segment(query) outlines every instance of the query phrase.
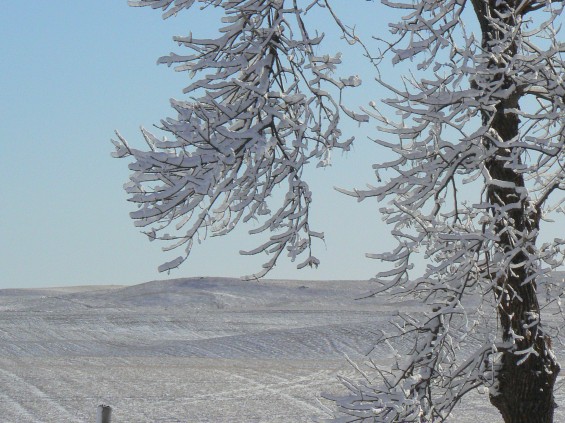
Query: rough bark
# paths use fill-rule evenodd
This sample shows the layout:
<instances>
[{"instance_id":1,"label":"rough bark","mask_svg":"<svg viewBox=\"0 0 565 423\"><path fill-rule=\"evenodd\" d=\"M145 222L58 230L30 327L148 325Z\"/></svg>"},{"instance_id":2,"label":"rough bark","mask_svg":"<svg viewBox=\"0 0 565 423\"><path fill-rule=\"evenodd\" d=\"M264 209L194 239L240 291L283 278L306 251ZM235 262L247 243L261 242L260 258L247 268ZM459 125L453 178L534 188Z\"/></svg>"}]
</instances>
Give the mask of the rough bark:
<instances>
[{"instance_id":1,"label":"rough bark","mask_svg":"<svg viewBox=\"0 0 565 423\"><path fill-rule=\"evenodd\" d=\"M559 367L551 350L551 341L548 335L544 334L540 324L540 309L537 296L535 280L528 281L529 274L526 253L522 251L512 258L511 267L504 276L497 279L496 299L499 304L499 315L504 341L514 341L514 346L503 352L497 377L498 383L497 395L491 395L491 403L501 412L505 423L552 423L555 405L553 390ZM507 252L511 251L516 241L511 239L506 227L511 224L517 232L527 236L539 225L539 217L528 212L527 197L517 202L523 196L513 189L491 188L488 193L490 202L501 207L514 203L519 204L509 212L508 220L500 222L498 229L499 245ZM506 151L500 151L500 159L487 164L491 177L502 181L514 182L517 187L524 187L523 177L504 166ZM500 134L511 135L518 130L518 121L511 116L493 120L493 128ZM515 352L526 351L532 347L534 352L525 360Z\"/></svg>"},{"instance_id":2,"label":"rough bark","mask_svg":"<svg viewBox=\"0 0 565 423\"><path fill-rule=\"evenodd\" d=\"M497 104L495 112L483 112L483 124L490 127L493 135L500 141L496 154L486 165L492 179L512 183L514 188L505 188L495 185L489 185L487 193L488 201L494 205L492 213L501 217L496 227L499 238L498 245L505 253L514 254L505 275L497 275L495 296L499 307L499 317L504 341L508 341L512 346L503 351L497 370L497 387L490 397L491 403L500 411L505 423L552 423L555 405L553 390L559 366L551 350L551 338L543 332L540 322L540 311L535 282L528 267L527 251L516 252L515 245L527 239L526 245L532 246L535 242L534 230L539 229L540 218L535 208L529 202L523 175L517 172L514 167L509 165L513 160L510 149L504 147L504 143L519 136L519 118L507 110L519 108L520 92L515 92ZM495 49L504 36L485 16L506 16L504 23L509 26L520 25L515 14L507 13L516 7L511 3L478 0L473 2L482 31L484 49L496 54ZM494 60L490 65L492 82L502 82L502 89L512 88L512 82L501 63ZM512 55L518 53L515 44L508 44L503 54ZM492 141L485 140L487 147L493 147ZM534 352L528 355L521 353L530 349ZM506 216L502 215L501 209L506 210ZM508 229L508 225L512 227L512 235Z\"/></svg>"}]
</instances>

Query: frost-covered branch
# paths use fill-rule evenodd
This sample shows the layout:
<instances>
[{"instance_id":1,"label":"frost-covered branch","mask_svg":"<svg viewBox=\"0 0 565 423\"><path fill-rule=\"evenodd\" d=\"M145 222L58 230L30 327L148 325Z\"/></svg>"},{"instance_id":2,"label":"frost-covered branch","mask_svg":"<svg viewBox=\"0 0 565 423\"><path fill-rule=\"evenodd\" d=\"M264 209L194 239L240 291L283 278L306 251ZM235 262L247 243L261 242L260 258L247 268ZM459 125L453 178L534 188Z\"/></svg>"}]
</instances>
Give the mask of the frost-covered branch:
<instances>
[{"instance_id":1,"label":"frost-covered branch","mask_svg":"<svg viewBox=\"0 0 565 423\"><path fill-rule=\"evenodd\" d=\"M552 212L563 212L563 197L551 195L564 189L565 167L564 44L558 40L558 20L562 13L562 5L527 2L492 2L477 0L471 2L483 33L480 40L467 30L462 14L467 2L463 0L439 2L393 2L383 0L384 5L403 10L403 20L390 24L392 37L386 41L383 56L395 63L411 60L416 68L399 83L377 79L392 95L384 100L385 108L373 103L367 113L380 124L379 131L397 136L398 142L380 137L375 142L396 154L396 159L374 165L378 178L384 180L379 186L346 192L362 200L373 197L384 203L381 212L398 244L392 252L368 255L389 264L391 268L376 275L377 293L418 299L435 313L405 316L380 343L387 344L400 337L413 347L395 351L403 357L389 373L377 368L374 383L348 381L349 395L335 398L339 409L335 422L415 422L444 421L460 398L477 387L490 388L491 401L510 423L512 390L509 373L521 365L523 377L540 378L531 384L549 392L559 367L554 358L547 333L542 326L537 293L551 271L564 263L563 240L557 239L538 247L536 243L542 221ZM420 275L413 266L416 255L428 263ZM429 326L434 319L441 323L435 333ZM525 15L537 8L535 21ZM553 401L551 395L540 401Z\"/></svg>"},{"instance_id":2,"label":"frost-covered branch","mask_svg":"<svg viewBox=\"0 0 565 423\"><path fill-rule=\"evenodd\" d=\"M348 109L337 100L343 90L359 86L361 82L358 77L336 78L336 68L341 63L340 55L317 55L324 36L310 33L304 21L305 10L317 7L315 0L299 8L297 1L194 1L143 0L130 2L132 6L146 6L163 9L165 19L199 3L202 8L211 7L222 8L224 15L218 38L200 39L191 35L174 37L175 41L189 52L185 55L172 54L158 60L180 72L188 72L194 80L184 91L188 99L170 101L178 116L161 121L161 129L172 134L173 140L161 139L142 129L149 150L132 149L118 133L114 157L133 157L131 182L125 185L131 201L139 205L139 209L131 214L139 227L151 227L146 233L149 237L174 242L168 249L184 246L185 254L159 267L160 272L179 266L187 257L196 238L228 234L240 221L259 220L261 225L250 232L271 234L266 242L245 254L267 253L272 257L256 276L261 277L274 266L278 257L285 252L292 260L303 257L298 267L317 266L319 262L312 252L312 240L324 236L310 228L309 217L312 195L303 176L304 167L311 162L323 167L330 164L332 149L348 150L353 138L343 139L339 126L342 113L357 121L366 121L367 117ZM271 211L274 188L286 184L287 192L280 206Z\"/></svg>"},{"instance_id":3,"label":"frost-covered branch","mask_svg":"<svg viewBox=\"0 0 565 423\"><path fill-rule=\"evenodd\" d=\"M130 4L162 9L166 18L198 4L204 9L214 7L223 10L223 25L217 38L175 37L189 53L165 57L159 61L191 75L193 82L184 90L189 99L171 101L178 116L161 121L161 128L173 135L173 140L159 139L143 129L149 150L134 149L118 134L115 157L133 157L131 181L125 187L140 208L131 215L152 239L172 240L171 248L185 246L185 254L161 267L163 271L179 265L188 255L194 239L228 233L241 221L260 220L253 233L269 233L267 241L245 254L271 253L271 258L257 276L264 275L283 253L300 261L299 267L319 264L311 250L313 240L324 235L309 228L312 193L303 177L306 164L328 165L333 148L348 149L352 139L343 140L339 124L343 114L360 122L372 118L378 125L377 145L393 154L392 160L374 164L378 185L344 192L361 200L373 198L382 204L380 211L397 244L391 251L368 256L389 266L375 277L375 293L419 300L427 312L400 313L378 343L389 346L397 362L388 371L372 363L367 373L359 367L361 380L343 380L350 394L336 397L336 422L444 422L460 399L475 388L488 389L491 403L499 409L506 423L521 421L525 412L530 422L551 423L554 409L553 389L559 366L551 348L551 335L543 323L543 307L559 306L564 282L549 282L548 275L565 262L565 241L557 236L539 245L538 239L546 220L563 211L565 178L565 44L559 39L563 2L512 0L382 0L383 5L403 12L398 21L389 23L390 36L375 34L382 46L374 55L348 23L335 13L331 0L139 0ZM361 45L379 83L390 95L380 104L373 102L359 114L341 104L342 90L359 86L359 77L336 78L340 55L318 55L323 38L310 29L305 13L326 12L348 42ZM413 63L408 73L391 78L379 69L386 60L398 67ZM287 192L279 206L271 210L274 188L285 184ZM474 12L480 36L469 29L466 11Z\"/></svg>"}]
</instances>

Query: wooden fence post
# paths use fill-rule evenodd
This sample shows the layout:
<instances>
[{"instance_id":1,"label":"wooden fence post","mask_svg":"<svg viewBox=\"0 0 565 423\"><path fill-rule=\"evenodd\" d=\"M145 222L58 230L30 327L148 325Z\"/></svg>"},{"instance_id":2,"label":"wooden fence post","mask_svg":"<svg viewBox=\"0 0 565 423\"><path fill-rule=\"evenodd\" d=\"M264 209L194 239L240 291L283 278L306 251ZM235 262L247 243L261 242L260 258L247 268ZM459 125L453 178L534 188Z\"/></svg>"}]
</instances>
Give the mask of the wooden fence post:
<instances>
[{"instance_id":1,"label":"wooden fence post","mask_svg":"<svg viewBox=\"0 0 565 423\"><path fill-rule=\"evenodd\" d=\"M96 423L111 423L111 413L112 409L110 406L104 405L99 405L97 409L97 412Z\"/></svg>"}]
</instances>

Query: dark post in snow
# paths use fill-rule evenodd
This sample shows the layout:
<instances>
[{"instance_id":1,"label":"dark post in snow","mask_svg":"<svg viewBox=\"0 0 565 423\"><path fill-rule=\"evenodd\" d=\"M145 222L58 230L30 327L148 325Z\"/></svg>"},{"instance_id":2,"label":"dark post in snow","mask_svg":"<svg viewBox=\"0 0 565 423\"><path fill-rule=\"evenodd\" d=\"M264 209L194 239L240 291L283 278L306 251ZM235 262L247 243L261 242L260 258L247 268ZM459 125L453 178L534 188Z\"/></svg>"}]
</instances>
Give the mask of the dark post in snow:
<instances>
[{"instance_id":1,"label":"dark post in snow","mask_svg":"<svg viewBox=\"0 0 565 423\"><path fill-rule=\"evenodd\" d=\"M111 413L112 409L110 406L104 405L99 405L97 409L97 412L96 423L111 423Z\"/></svg>"}]
</instances>

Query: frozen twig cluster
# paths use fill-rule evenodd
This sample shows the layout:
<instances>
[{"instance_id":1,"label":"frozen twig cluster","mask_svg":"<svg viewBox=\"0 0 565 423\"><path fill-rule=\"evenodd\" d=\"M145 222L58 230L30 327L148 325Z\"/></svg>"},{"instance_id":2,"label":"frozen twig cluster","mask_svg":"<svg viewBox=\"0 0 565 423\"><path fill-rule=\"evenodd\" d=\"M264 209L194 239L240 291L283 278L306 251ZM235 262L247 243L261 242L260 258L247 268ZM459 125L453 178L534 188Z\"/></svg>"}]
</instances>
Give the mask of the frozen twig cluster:
<instances>
[{"instance_id":1,"label":"frozen twig cluster","mask_svg":"<svg viewBox=\"0 0 565 423\"><path fill-rule=\"evenodd\" d=\"M543 368L554 378L558 371L546 333L542 330L536 291L544 290L549 272L564 263L565 239L557 237L539 246L536 242L542 222L555 212L564 213L565 167L565 43L559 41L558 34L562 5L540 2L493 2L474 0L395 2L382 0L385 5L405 11L402 21L391 25L393 38L383 51L395 63L411 59L418 67L398 85L379 80L394 96L384 101L397 114L395 119L375 105L369 113L381 124L380 131L397 135L398 143L377 139L378 143L396 154L394 161L374 165L376 172L390 177L380 187L344 192L362 199L373 197L388 204L380 210L398 243L392 252L370 256L391 264L391 270L378 274L379 292L419 299L433 311L421 316L399 316L393 331L380 341L388 343L400 336L414 340L409 353L390 371L376 369L381 376L376 381L346 382L352 394L335 398L342 414L334 421L416 422L443 421L465 393L480 386L489 387L493 404L497 405L501 363L501 351L513 356L518 367L533 355L542 356ZM462 18L464 7L474 7L482 32L482 39L469 32ZM424 255L427 265L422 275L413 276L413 255ZM481 193L474 199L460 193L464 184ZM497 318L502 324L502 340L497 340ZM549 301L556 300L564 287L559 287ZM461 352L475 350L470 357Z\"/></svg>"},{"instance_id":2,"label":"frozen twig cluster","mask_svg":"<svg viewBox=\"0 0 565 423\"><path fill-rule=\"evenodd\" d=\"M134 6L149 6L163 9L165 19L193 6L222 8L224 14L218 38L202 40L191 35L174 37L175 41L191 52L186 55L172 54L158 61L189 73L194 82L183 91L192 100L172 100L171 104L179 116L161 121L161 128L174 136L173 140L159 139L143 128L143 135L149 147L147 151L131 148L118 133L115 157L133 157L131 181L125 186L131 200L140 206L132 215L138 226L151 228L145 233L151 238L172 242L165 250L184 246L184 254L160 267L161 272L177 267L188 257L194 240L199 240L207 235L225 235L239 222L257 218L261 223L251 233L270 233L268 240L258 247L242 254L269 253L270 258L256 277L264 276L274 265L281 254L286 253L293 261L302 255L298 268L318 265L318 260L312 253L312 240L323 238L323 234L310 229L309 216L312 194L303 176L304 166L313 161L319 166L329 165L333 148L348 150L353 138L343 139L339 126L342 113L358 121L366 121L368 117L349 110L341 102L341 91L361 85L358 77L339 78L334 75L340 61L340 55L316 55L323 36L310 33L303 19L308 11L318 6L317 1L301 2L286 0L253 1L171 0L144 0L129 2ZM274 187L287 184L287 193L274 211L270 210Z\"/></svg>"},{"instance_id":3,"label":"frozen twig cluster","mask_svg":"<svg viewBox=\"0 0 565 423\"><path fill-rule=\"evenodd\" d=\"M224 25L217 39L174 38L192 52L186 56L172 55L159 60L191 74L195 81L184 90L193 100L171 102L179 117L162 121L162 129L175 135L172 142L142 131L150 150L132 149L119 134L116 142L116 157L133 157L131 182L125 186L139 209L131 214L139 226L149 226L148 237L174 241L170 249L185 245L185 254L162 266L161 271L178 266L189 253L193 241L206 234L225 235L241 220L260 219L261 223L252 233L270 232L269 240L247 254L272 253L272 257L257 276L264 276L284 251L293 259L303 255L298 268L319 263L311 252L312 239L324 236L309 229L311 194L303 177L304 166L312 160L325 167L334 148L348 149L352 139L342 140L339 125L342 113L357 121L373 120L394 139L381 137L375 141L396 156L392 161L374 164L380 186L344 192L361 200L373 197L382 203L381 213L398 245L391 252L369 255L390 265L374 279L379 293L420 300L428 312L417 314L400 313L379 342L390 347L397 360L391 370L372 365L367 372L359 368L362 380L344 380L350 394L333 397L338 406L335 422L443 422L466 393L480 387L489 390L491 403L499 409L506 423L522 421L545 423L553 421L553 387L560 368L552 351L550 334L542 324L541 292L547 293L546 304L559 301L564 286L550 286L548 275L564 262L565 240L558 235L540 245L537 238L545 221L565 210L565 44L559 40L563 3L540 0L382 0L384 6L403 11L401 19L388 25L391 35L377 37L384 44L376 55L332 9L331 0L141 0L131 4L163 9L165 18L196 5L222 8ZM341 104L341 91L360 85L358 77L338 78L333 75L341 56L314 54L324 37L309 34L305 15L324 8L349 43L361 45L377 79L392 97L364 108L361 115ZM394 65L414 64L404 77L389 82L378 68L387 60ZM280 207L274 213L268 206L275 186L285 183L289 187ZM427 266L421 272L414 267L417 255L424 258Z\"/></svg>"}]
</instances>

